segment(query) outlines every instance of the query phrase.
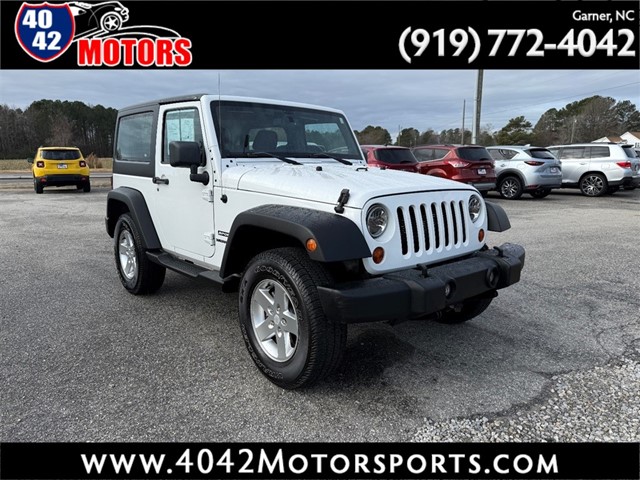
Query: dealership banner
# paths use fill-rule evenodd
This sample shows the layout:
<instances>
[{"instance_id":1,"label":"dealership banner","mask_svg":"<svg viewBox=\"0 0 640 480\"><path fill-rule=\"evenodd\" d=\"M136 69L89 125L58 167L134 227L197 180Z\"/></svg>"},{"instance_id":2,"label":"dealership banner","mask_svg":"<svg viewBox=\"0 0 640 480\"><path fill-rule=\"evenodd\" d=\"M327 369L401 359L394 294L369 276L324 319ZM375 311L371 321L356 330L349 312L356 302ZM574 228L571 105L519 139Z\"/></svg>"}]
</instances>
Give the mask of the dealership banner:
<instances>
[{"instance_id":1,"label":"dealership banner","mask_svg":"<svg viewBox=\"0 0 640 480\"><path fill-rule=\"evenodd\" d=\"M5 443L0 445L2 456L2 479L98 479L102 478L143 479L171 478L192 479L213 478L264 479L268 478L279 479L297 478L304 479L337 478L354 479L458 479L462 478L559 479L639 479L639 443L524 443L520 444L422 443L263 443Z\"/></svg>"},{"instance_id":2,"label":"dealership banner","mask_svg":"<svg viewBox=\"0 0 640 480\"><path fill-rule=\"evenodd\" d=\"M121 69L186 68L209 69L617 69L639 69L640 65L639 5L637 1L594 2L416 1L215 1L107 1L98 2L33 2L3 1L0 5L0 68L7 69Z\"/></svg>"}]
</instances>

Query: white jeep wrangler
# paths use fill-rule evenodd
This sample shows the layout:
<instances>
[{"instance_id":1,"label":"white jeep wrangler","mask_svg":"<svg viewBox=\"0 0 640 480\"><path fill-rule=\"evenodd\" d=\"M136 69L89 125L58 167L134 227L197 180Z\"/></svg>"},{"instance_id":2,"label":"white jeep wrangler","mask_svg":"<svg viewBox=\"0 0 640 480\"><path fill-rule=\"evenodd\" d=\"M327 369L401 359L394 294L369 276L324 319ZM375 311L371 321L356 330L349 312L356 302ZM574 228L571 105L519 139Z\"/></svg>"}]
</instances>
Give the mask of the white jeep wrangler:
<instances>
[{"instance_id":1,"label":"white jeep wrangler","mask_svg":"<svg viewBox=\"0 0 640 480\"><path fill-rule=\"evenodd\" d=\"M461 183L418 174L368 167L344 114L338 110L302 104L250 98L193 95L147 103L122 109L118 116L114 142L113 189L107 196L106 230L114 241L115 262L122 285L133 294L155 293L164 281L166 268L194 277L203 277L222 284L224 291L238 290L240 328L249 353L261 372L277 385L290 389L309 385L332 371L340 363L349 323L430 318L451 324L469 320L484 311L500 289L518 282L524 261L524 248L508 243L490 250L485 243L486 230L503 231L511 226L502 208L485 202L474 188Z\"/></svg>"}]
</instances>

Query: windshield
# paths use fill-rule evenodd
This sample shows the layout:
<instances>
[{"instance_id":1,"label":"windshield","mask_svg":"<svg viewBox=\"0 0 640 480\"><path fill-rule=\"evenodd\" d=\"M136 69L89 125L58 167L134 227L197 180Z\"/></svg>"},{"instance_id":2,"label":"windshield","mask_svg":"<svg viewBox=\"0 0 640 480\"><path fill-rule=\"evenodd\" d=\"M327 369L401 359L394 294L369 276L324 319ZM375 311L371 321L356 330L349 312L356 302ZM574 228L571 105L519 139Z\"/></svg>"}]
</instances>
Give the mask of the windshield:
<instances>
[{"instance_id":1,"label":"windshield","mask_svg":"<svg viewBox=\"0 0 640 480\"><path fill-rule=\"evenodd\" d=\"M70 150L62 149L60 150L41 150L41 158L48 160L75 160L81 158L80 151L78 150Z\"/></svg>"},{"instance_id":2,"label":"windshield","mask_svg":"<svg viewBox=\"0 0 640 480\"><path fill-rule=\"evenodd\" d=\"M463 147L457 149L457 151L459 158L469 161L480 161L493 160L486 148L482 147Z\"/></svg>"},{"instance_id":3,"label":"windshield","mask_svg":"<svg viewBox=\"0 0 640 480\"><path fill-rule=\"evenodd\" d=\"M549 150L545 149L529 149L528 151L529 155L533 158L546 159L556 159L553 155Z\"/></svg>"},{"instance_id":4,"label":"windshield","mask_svg":"<svg viewBox=\"0 0 640 480\"><path fill-rule=\"evenodd\" d=\"M257 103L226 101L213 101L211 107L221 152L223 158L236 157L250 157L262 152L297 158L307 157L311 154L325 153L335 157L346 159L362 159L362 154L344 116L337 113L312 109Z\"/></svg>"},{"instance_id":5,"label":"windshield","mask_svg":"<svg viewBox=\"0 0 640 480\"><path fill-rule=\"evenodd\" d=\"M412 164L417 163L416 159L409 149L397 149L390 148L386 149L379 149L375 151L375 155L377 159L383 162L391 164Z\"/></svg>"}]
</instances>

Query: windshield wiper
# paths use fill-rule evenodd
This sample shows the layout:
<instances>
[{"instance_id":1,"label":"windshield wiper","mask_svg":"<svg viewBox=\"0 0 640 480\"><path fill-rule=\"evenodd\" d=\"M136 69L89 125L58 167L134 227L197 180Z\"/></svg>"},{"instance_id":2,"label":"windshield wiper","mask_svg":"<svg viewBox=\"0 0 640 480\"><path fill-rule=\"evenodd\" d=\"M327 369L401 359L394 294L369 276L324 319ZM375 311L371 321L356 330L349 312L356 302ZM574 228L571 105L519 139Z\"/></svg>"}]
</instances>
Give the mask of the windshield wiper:
<instances>
[{"instance_id":1,"label":"windshield wiper","mask_svg":"<svg viewBox=\"0 0 640 480\"><path fill-rule=\"evenodd\" d=\"M275 158L286 163L294 165L303 165L295 160L282 156L277 155L267 152L249 152L242 155L251 158L268 157Z\"/></svg>"},{"instance_id":2,"label":"windshield wiper","mask_svg":"<svg viewBox=\"0 0 640 480\"><path fill-rule=\"evenodd\" d=\"M309 153L308 156L310 158L330 158L335 160L345 165L349 165L349 166L353 165L353 163L345 159L340 158L335 156L329 155L325 153Z\"/></svg>"}]
</instances>

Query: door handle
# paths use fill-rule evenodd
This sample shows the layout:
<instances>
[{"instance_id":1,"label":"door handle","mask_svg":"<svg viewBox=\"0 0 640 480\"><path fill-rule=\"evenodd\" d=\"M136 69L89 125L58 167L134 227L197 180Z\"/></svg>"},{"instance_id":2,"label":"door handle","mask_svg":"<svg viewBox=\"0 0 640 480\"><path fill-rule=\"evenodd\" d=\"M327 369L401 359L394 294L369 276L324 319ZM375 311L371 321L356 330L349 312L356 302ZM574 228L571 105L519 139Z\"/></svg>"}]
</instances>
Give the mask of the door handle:
<instances>
[{"instance_id":1,"label":"door handle","mask_svg":"<svg viewBox=\"0 0 640 480\"><path fill-rule=\"evenodd\" d=\"M154 177L153 176L152 181L155 184L162 184L167 185L169 184L169 180L168 178Z\"/></svg>"}]
</instances>

